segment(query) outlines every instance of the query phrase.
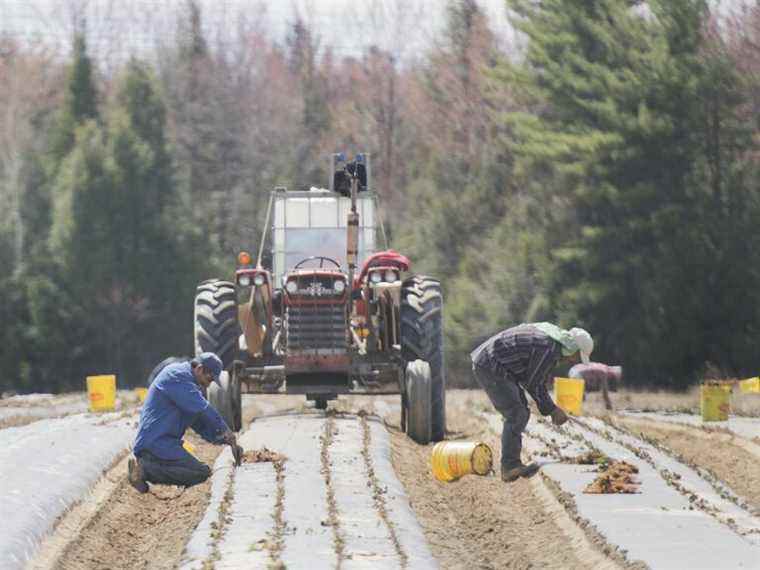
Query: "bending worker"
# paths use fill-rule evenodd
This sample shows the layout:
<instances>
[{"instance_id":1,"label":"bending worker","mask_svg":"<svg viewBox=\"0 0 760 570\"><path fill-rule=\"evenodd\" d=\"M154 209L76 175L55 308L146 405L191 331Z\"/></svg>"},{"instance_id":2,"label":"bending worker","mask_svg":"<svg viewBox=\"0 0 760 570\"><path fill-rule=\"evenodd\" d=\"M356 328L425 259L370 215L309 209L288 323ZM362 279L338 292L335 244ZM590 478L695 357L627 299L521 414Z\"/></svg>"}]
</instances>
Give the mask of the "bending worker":
<instances>
[{"instance_id":1,"label":"bending worker","mask_svg":"<svg viewBox=\"0 0 760 570\"><path fill-rule=\"evenodd\" d=\"M215 353L205 352L190 361L166 365L151 384L141 412L139 427L134 446L134 456L128 461L128 478L131 485L142 494L148 491L148 483L184 486L189 487L203 482L211 475L211 469L183 448L183 437L187 428L192 427L205 440L215 444L227 444L231 446L237 465L243 450L237 445L236 438L220 415L203 396L200 388L208 388L212 382L219 383L219 376L222 370L222 362Z\"/></svg>"},{"instance_id":2,"label":"bending worker","mask_svg":"<svg viewBox=\"0 0 760 570\"><path fill-rule=\"evenodd\" d=\"M606 410L612 410L613 408L609 394L610 388L610 383L614 383L615 389L622 378L622 366L609 366L605 364L596 362L590 362L586 364L582 363L574 365L568 372L568 377L575 379L583 379L585 384L584 399L587 392L601 390L605 405Z\"/></svg>"},{"instance_id":3,"label":"bending worker","mask_svg":"<svg viewBox=\"0 0 760 570\"><path fill-rule=\"evenodd\" d=\"M486 392L495 408L503 417L501 477L503 481L510 482L522 477L530 477L538 471L537 464L524 465L521 460L522 434L527 424L530 414L523 388L529 392L543 416L550 415L554 424L562 426L568 419L566 413L553 402L547 390L546 383L553 368L561 361L569 363L588 362L593 348L593 340L588 332L580 328L565 330L553 324L543 322L518 325L496 334L477 347L471 354L474 376Z\"/></svg>"}]
</instances>

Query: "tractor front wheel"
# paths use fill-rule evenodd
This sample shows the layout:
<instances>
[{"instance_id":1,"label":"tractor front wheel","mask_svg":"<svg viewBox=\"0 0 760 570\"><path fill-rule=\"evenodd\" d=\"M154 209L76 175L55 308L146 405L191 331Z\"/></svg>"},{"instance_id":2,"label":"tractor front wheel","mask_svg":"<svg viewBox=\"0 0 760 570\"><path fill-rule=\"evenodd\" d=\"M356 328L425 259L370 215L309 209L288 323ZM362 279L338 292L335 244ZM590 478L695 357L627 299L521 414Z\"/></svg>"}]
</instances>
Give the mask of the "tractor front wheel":
<instances>
[{"instance_id":1,"label":"tractor front wheel","mask_svg":"<svg viewBox=\"0 0 760 570\"><path fill-rule=\"evenodd\" d=\"M406 431L410 438L422 445L430 443L432 436L432 397L431 368L427 362L420 360L416 360L407 364L405 381L406 389Z\"/></svg>"},{"instance_id":2,"label":"tractor front wheel","mask_svg":"<svg viewBox=\"0 0 760 570\"><path fill-rule=\"evenodd\" d=\"M424 361L429 365L431 390L432 424L432 441L439 441L445 438L446 423L445 412L445 372L443 334L443 299L440 282L432 278L424 276L413 276L403 282L400 309L400 326L402 355L409 364L418 359Z\"/></svg>"},{"instance_id":3,"label":"tractor front wheel","mask_svg":"<svg viewBox=\"0 0 760 570\"><path fill-rule=\"evenodd\" d=\"M212 382L207 391L209 403L217 410L222 417L229 428L233 431L239 431L240 427L238 407L239 395L236 399L236 385L239 390L239 382L235 377L231 377L230 372L224 371L220 374L219 384Z\"/></svg>"},{"instance_id":4,"label":"tractor front wheel","mask_svg":"<svg viewBox=\"0 0 760 570\"><path fill-rule=\"evenodd\" d=\"M230 427L232 430L237 432L242 429L242 396L241 381L237 371L233 368L230 381L230 398L232 413L232 423Z\"/></svg>"}]
</instances>

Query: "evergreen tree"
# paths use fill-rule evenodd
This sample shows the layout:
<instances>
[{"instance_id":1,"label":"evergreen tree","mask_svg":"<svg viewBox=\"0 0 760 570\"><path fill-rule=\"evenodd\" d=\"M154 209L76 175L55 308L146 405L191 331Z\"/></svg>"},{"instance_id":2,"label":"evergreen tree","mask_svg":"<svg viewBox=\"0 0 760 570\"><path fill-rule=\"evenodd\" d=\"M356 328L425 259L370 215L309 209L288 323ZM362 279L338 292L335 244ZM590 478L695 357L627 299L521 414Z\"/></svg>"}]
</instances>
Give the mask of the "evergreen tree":
<instances>
[{"instance_id":1,"label":"evergreen tree","mask_svg":"<svg viewBox=\"0 0 760 570\"><path fill-rule=\"evenodd\" d=\"M193 221L185 237L187 250L193 250L206 268L207 277L213 271L221 273L229 271L229 260L235 258L228 252L230 236L235 230L231 227L240 220L232 207L233 195L245 182L243 158L248 112L233 89L230 67L225 60L226 54L212 53L205 38L200 3L189 0L178 24L177 44L166 58L163 76L172 128L171 136L182 215Z\"/></svg>"},{"instance_id":2,"label":"evergreen tree","mask_svg":"<svg viewBox=\"0 0 760 570\"><path fill-rule=\"evenodd\" d=\"M106 170L105 134L94 120L88 120L76 130L73 148L60 166L52 187L53 205L50 239L45 257L37 257L27 280L32 342L39 356L32 359L34 377L53 392L80 386L85 376L102 370L111 363L102 363L97 356L105 351L103 339L108 329L98 327L99 310L92 291L98 287L107 288L100 275L112 266L113 260L105 255L102 244L108 243L111 229L106 218L112 210L106 196L110 185Z\"/></svg>"},{"instance_id":3,"label":"evergreen tree","mask_svg":"<svg viewBox=\"0 0 760 570\"><path fill-rule=\"evenodd\" d=\"M704 53L703 25L708 14L705 1L650 2L652 13L645 13L620 0L604 0L581 3L558 0L540 3L514 2L513 6L524 18L519 26L531 38L527 56L529 79L527 86L543 110L533 115L512 117L523 164L533 173L543 168L551 174L547 199L566 203L566 215L547 231L550 260L542 279L549 301L544 316L569 323L580 322L596 333L598 359L623 362L629 377L681 386L693 379L705 363L724 349L709 338L732 338L730 327L715 309L715 269L730 243L711 230L714 206L730 193L737 198L741 179L720 168L730 150L746 146L746 138L730 124L736 108L736 83L726 63ZM705 152L711 106L722 117L712 125L725 147L713 156ZM708 172L721 180L710 186Z\"/></svg>"},{"instance_id":4,"label":"evergreen tree","mask_svg":"<svg viewBox=\"0 0 760 570\"><path fill-rule=\"evenodd\" d=\"M207 42L202 31L202 15L200 5L194 0L187 0L185 4L185 12L179 23L179 51L180 59L186 62L191 62L201 60L209 55Z\"/></svg>"},{"instance_id":5,"label":"evergreen tree","mask_svg":"<svg viewBox=\"0 0 760 570\"><path fill-rule=\"evenodd\" d=\"M669 331L671 340L663 351L654 353L668 373L666 380L681 384L700 375L708 364L721 368L725 374L753 373L758 361L753 354L754 338L760 328L757 311L759 279L752 227L760 220L758 187L752 183L751 126L742 121L741 112L745 104L744 82L729 57L720 34L710 32L707 23L709 14L706 2L679 0L671 2L658 2L653 7L666 42L667 54L660 67L655 102L671 120L670 145L686 148L672 158L681 160L685 167L675 168L673 162L661 165L679 178L670 181L670 212L680 213L678 221L673 215L659 230L668 264L655 282L662 294L662 330ZM737 294L745 301L736 303Z\"/></svg>"},{"instance_id":6,"label":"evergreen tree","mask_svg":"<svg viewBox=\"0 0 760 570\"><path fill-rule=\"evenodd\" d=\"M192 313L187 309L197 280L189 262L193 259L180 253L177 236L182 234L185 221L172 215L176 192L165 140L166 110L153 76L145 65L133 60L129 64L119 84L114 103L108 118L108 157L113 197L112 224L116 228L109 251L117 262L116 273L104 278L107 283L110 277L112 291L119 293L107 303L117 316L116 338L112 342L119 368L126 370L132 380L139 380L164 352L186 352L191 343Z\"/></svg>"},{"instance_id":7,"label":"evergreen tree","mask_svg":"<svg viewBox=\"0 0 760 570\"><path fill-rule=\"evenodd\" d=\"M194 286L187 262L181 258L174 236L181 231L186 221L171 218L169 206L176 202L165 140L165 107L155 87L155 81L144 65L132 60L119 84L103 130L91 120L78 130L75 149L65 161L57 180L52 246L62 261L62 280L72 311L78 315L78 330L86 336L86 352L79 363L83 370L112 370L127 384L138 383L163 352L178 352L190 344L191 314L185 308Z\"/></svg>"},{"instance_id":8,"label":"evergreen tree","mask_svg":"<svg viewBox=\"0 0 760 570\"><path fill-rule=\"evenodd\" d=\"M164 63L163 76L173 128L171 135L177 167L176 176L181 198L179 214L189 220L188 245L201 255L208 258L213 257L218 245L219 237L211 217L203 214L210 208L217 182L218 165L214 162L217 157L213 144L216 139L214 110L220 103L214 96L213 66L202 27L202 16L200 5L193 0L187 0L178 22L177 42Z\"/></svg>"},{"instance_id":9,"label":"evergreen tree","mask_svg":"<svg viewBox=\"0 0 760 570\"><path fill-rule=\"evenodd\" d=\"M0 306L0 318L4 324L0 334L0 364L5 372L0 377L0 396L5 392L25 392L34 390L29 372L29 360L31 348L27 291L20 271L13 273L5 273L0 276L0 289L3 293L3 302ZM0 262L5 267L13 267L13 254L12 241L0 233Z\"/></svg>"},{"instance_id":10,"label":"evergreen tree","mask_svg":"<svg viewBox=\"0 0 760 570\"><path fill-rule=\"evenodd\" d=\"M545 238L549 262L541 279L547 302L539 316L569 324L578 321L597 333L597 355L615 360L636 351L637 335L629 334L638 324L653 321L640 318L651 304L639 294L639 287L648 288L637 276L649 273L651 257L645 252L652 242L648 221L652 208L657 208L656 185L645 165L653 144L657 147L662 124L650 117L646 88L655 81L649 66L641 65L657 56L657 40L646 19L621 0L578 2L555 0L536 5L525 2L512 3L522 18L518 26L529 36L526 76L519 76L537 111L531 114L516 114L510 117L516 137L515 149L528 176L537 175L532 186L539 194L549 217L537 220Z\"/></svg>"},{"instance_id":11,"label":"evergreen tree","mask_svg":"<svg viewBox=\"0 0 760 570\"><path fill-rule=\"evenodd\" d=\"M46 132L46 148L44 152L39 149L29 157L26 197L21 213L28 228L25 250L29 262L34 263L34 258L48 258L47 248L50 229L52 225L51 213L56 199L53 195L55 180L62 163L74 147L76 129L88 120L99 121L93 64L87 52L85 33L79 33L74 36L72 60L69 65L63 90L63 100L59 109L50 116L42 108L33 121L34 127L38 132Z\"/></svg>"},{"instance_id":12,"label":"evergreen tree","mask_svg":"<svg viewBox=\"0 0 760 570\"><path fill-rule=\"evenodd\" d=\"M92 62L87 52L86 38L82 32L74 37L72 62L69 69L64 91L63 103L56 119L56 123L50 135L49 167L54 173L61 162L73 147L75 137L74 133L78 125L89 119L98 119L97 94L95 89Z\"/></svg>"},{"instance_id":13,"label":"evergreen tree","mask_svg":"<svg viewBox=\"0 0 760 570\"><path fill-rule=\"evenodd\" d=\"M89 122L91 130L99 118L92 62L89 58L84 34L80 33L74 39L72 60L66 78L62 105L52 118L42 112L35 118L34 125L39 132L49 128L45 152L30 157L27 197L22 211L28 230L24 271L9 288L19 300L18 310L24 311L26 325L21 335L25 340L21 356L20 378L23 385L30 390L60 391L81 380L89 348L88 341L98 336L89 334L85 314L76 297L67 287L61 250L50 246L56 209L59 213L57 234L67 234L69 225L60 212L66 209L72 197L66 190L59 194L61 170L77 144L77 131Z\"/></svg>"}]
</instances>

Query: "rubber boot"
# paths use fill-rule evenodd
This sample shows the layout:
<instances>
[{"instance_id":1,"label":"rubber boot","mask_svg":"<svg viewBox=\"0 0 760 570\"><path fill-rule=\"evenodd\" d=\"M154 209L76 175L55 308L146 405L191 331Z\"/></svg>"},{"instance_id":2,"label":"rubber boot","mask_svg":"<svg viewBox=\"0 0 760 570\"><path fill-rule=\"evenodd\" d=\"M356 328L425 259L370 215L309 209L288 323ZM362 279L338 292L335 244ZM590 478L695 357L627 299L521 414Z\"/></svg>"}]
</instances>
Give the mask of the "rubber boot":
<instances>
[{"instance_id":1,"label":"rubber boot","mask_svg":"<svg viewBox=\"0 0 760 570\"><path fill-rule=\"evenodd\" d=\"M502 467L501 476L503 482L512 482L522 477L525 478L529 478L536 474L539 471L540 467L537 463L531 463L527 465L520 462L507 467Z\"/></svg>"}]
</instances>

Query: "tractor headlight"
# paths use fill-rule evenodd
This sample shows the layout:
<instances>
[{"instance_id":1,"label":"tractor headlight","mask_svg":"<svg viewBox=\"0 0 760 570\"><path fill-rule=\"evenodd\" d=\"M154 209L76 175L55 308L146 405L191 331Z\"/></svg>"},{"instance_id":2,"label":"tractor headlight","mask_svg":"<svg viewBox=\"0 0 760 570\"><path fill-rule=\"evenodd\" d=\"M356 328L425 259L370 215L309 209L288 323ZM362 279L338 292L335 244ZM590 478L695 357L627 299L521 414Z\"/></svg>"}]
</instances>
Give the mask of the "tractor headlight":
<instances>
[{"instance_id":1,"label":"tractor headlight","mask_svg":"<svg viewBox=\"0 0 760 570\"><path fill-rule=\"evenodd\" d=\"M291 280L286 283L286 288L287 292L291 294L295 294L297 292L298 288L297 282L295 280Z\"/></svg>"},{"instance_id":2,"label":"tractor headlight","mask_svg":"<svg viewBox=\"0 0 760 570\"><path fill-rule=\"evenodd\" d=\"M251 279L250 275L246 274L245 274L238 276L238 284L243 287L249 287L251 283Z\"/></svg>"},{"instance_id":3,"label":"tractor headlight","mask_svg":"<svg viewBox=\"0 0 760 570\"><path fill-rule=\"evenodd\" d=\"M382 280L382 275L380 271L370 272L370 279L371 283L376 284L381 282Z\"/></svg>"},{"instance_id":4,"label":"tractor headlight","mask_svg":"<svg viewBox=\"0 0 760 570\"><path fill-rule=\"evenodd\" d=\"M336 293L343 293L346 287L345 281L341 280L336 280L333 284L333 288Z\"/></svg>"},{"instance_id":5,"label":"tractor headlight","mask_svg":"<svg viewBox=\"0 0 760 570\"><path fill-rule=\"evenodd\" d=\"M387 270L384 275L384 280L387 282L393 282L397 281L398 277L398 275L396 271L392 270Z\"/></svg>"},{"instance_id":6,"label":"tractor headlight","mask_svg":"<svg viewBox=\"0 0 760 570\"><path fill-rule=\"evenodd\" d=\"M259 273L254 276L254 280L253 281L256 286L260 286L264 285L265 281L265 275L261 273Z\"/></svg>"}]
</instances>

